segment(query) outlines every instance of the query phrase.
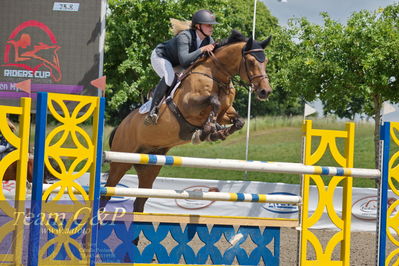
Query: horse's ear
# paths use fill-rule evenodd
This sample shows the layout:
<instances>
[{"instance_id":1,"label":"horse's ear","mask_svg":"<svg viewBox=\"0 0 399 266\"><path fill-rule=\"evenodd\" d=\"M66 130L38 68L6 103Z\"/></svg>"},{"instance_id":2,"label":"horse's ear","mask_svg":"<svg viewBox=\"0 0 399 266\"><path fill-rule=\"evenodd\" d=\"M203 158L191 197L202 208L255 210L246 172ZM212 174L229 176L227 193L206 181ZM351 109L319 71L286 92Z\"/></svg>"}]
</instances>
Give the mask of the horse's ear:
<instances>
[{"instance_id":1,"label":"horse's ear","mask_svg":"<svg viewBox=\"0 0 399 266\"><path fill-rule=\"evenodd\" d=\"M260 43L261 47L264 49L268 46L272 38L272 36L269 36L268 38Z\"/></svg>"},{"instance_id":2,"label":"horse's ear","mask_svg":"<svg viewBox=\"0 0 399 266\"><path fill-rule=\"evenodd\" d=\"M251 50L253 45L253 40L251 36L248 40L244 49L246 51Z\"/></svg>"}]
</instances>

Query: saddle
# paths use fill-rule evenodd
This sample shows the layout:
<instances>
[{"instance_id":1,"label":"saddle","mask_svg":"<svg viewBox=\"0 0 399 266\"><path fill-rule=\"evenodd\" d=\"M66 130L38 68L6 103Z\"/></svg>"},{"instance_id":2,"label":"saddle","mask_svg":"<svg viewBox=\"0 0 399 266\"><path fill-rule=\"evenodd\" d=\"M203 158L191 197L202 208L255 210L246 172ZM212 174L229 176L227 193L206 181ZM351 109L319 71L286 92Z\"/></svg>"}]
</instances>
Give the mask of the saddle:
<instances>
[{"instance_id":1,"label":"saddle","mask_svg":"<svg viewBox=\"0 0 399 266\"><path fill-rule=\"evenodd\" d=\"M172 84L168 90L166 91L164 96L162 100L160 101L159 106L162 105L166 98L171 97L173 98L174 91L178 88L181 82L178 75L175 75L175 77ZM150 111L152 100L153 90L152 90L149 97L149 100L142 105L139 109L139 113L142 114L144 114Z\"/></svg>"}]
</instances>

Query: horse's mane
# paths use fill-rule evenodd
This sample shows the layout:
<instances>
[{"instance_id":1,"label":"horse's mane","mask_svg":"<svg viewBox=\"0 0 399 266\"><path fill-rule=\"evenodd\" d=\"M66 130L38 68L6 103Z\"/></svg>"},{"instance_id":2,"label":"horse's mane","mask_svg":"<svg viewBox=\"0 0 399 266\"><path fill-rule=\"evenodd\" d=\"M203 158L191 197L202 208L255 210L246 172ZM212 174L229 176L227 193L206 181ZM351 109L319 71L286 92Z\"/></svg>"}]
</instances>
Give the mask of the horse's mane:
<instances>
[{"instance_id":1,"label":"horse's mane","mask_svg":"<svg viewBox=\"0 0 399 266\"><path fill-rule=\"evenodd\" d=\"M215 43L215 51L220 48L227 45L240 42L246 42L248 39L237 30L232 30L232 31L229 37ZM196 60L188 69L191 69L197 66L208 59L210 57L208 56L202 56ZM187 70L183 72L188 72Z\"/></svg>"},{"instance_id":2,"label":"horse's mane","mask_svg":"<svg viewBox=\"0 0 399 266\"><path fill-rule=\"evenodd\" d=\"M220 41L216 43L215 49L217 49L226 45L232 44L233 43L242 42L246 42L248 39L244 36L237 30L232 30L232 31L229 37Z\"/></svg>"}]
</instances>

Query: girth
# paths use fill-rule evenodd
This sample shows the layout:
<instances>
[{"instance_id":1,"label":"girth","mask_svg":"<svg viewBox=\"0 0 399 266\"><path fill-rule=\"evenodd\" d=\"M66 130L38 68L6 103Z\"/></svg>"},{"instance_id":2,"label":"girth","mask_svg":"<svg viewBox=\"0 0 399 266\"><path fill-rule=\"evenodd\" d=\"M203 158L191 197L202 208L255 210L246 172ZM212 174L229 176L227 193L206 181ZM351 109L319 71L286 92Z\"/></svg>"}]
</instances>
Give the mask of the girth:
<instances>
[{"instance_id":1,"label":"girth","mask_svg":"<svg viewBox=\"0 0 399 266\"><path fill-rule=\"evenodd\" d=\"M178 122L180 127L179 136L182 140L191 140L192 136L192 134L197 130L202 128L194 125L193 125L186 120L183 115L178 108L171 97L166 98L166 103L170 110L175 116Z\"/></svg>"}]
</instances>

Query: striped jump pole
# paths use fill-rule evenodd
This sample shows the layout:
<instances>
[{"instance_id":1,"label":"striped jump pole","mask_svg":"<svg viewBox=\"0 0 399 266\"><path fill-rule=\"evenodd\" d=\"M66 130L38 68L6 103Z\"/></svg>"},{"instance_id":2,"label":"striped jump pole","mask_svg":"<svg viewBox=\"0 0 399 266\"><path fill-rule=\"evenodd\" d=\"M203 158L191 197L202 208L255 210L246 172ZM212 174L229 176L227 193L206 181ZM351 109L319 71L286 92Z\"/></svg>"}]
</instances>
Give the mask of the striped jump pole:
<instances>
[{"instance_id":1,"label":"striped jump pole","mask_svg":"<svg viewBox=\"0 0 399 266\"><path fill-rule=\"evenodd\" d=\"M369 178L379 178L381 174L380 170L375 169L355 168L316 166L307 165L296 163L274 162L236 160L232 159L218 159L200 158L160 155L104 151L104 161L107 162L130 163L137 164L160 165L181 166L186 167L231 170L251 171L262 172L284 173L291 174L309 174L335 176L347 176Z\"/></svg>"},{"instance_id":2,"label":"striped jump pole","mask_svg":"<svg viewBox=\"0 0 399 266\"><path fill-rule=\"evenodd\" d=\"M184 190L174 190L154 189L132 188L108 187L101 187L100 194L103 196L138 197L143 198L157 198L180 199L202 200L217 201L249 202L269 203L301 204L301 196L279 195L254 194L248 193L239 193L217 192L188 191ZM53 184L43 184L43 190L51 189L52 193L60 193L60 187L52 189ZM90 187L83 186L84 190L88 191ZM75 188L73 193L79 193Z\"/></svg>"}]
</instances>

